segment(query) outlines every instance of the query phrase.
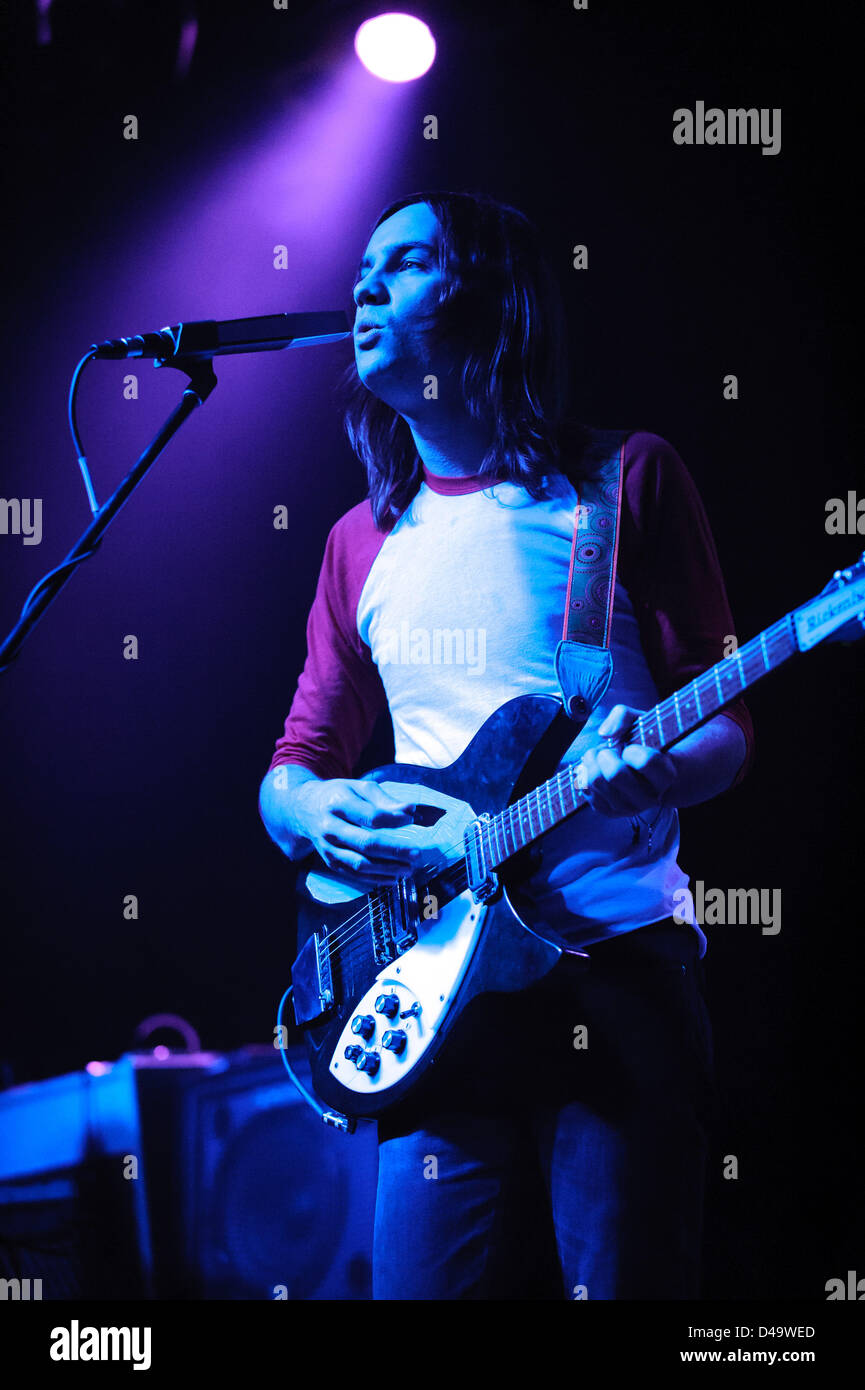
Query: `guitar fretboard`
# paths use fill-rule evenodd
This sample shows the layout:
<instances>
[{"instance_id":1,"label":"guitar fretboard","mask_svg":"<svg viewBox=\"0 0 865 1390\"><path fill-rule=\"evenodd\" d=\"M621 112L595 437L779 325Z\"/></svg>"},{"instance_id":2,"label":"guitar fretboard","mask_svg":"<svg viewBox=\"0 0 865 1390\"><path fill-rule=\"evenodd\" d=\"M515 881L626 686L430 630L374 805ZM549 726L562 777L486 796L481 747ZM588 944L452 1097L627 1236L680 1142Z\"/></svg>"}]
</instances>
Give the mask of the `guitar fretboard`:
<instances>
[{"instance_id":1,"label":"guitar fretboard","mask_svg":"<svg viewBox=\"0 0 865 1390\"><path fill-rule=\"evenodd\" d=\"M687 735L798 651L793 614L787 615L636 720L627 740L662 752ZM576 762L561 769L555 776L481 825L480 836L486 867L496 869L510 857L575 812L586 800L576 783Z\"/></svg>"}]
</instances>

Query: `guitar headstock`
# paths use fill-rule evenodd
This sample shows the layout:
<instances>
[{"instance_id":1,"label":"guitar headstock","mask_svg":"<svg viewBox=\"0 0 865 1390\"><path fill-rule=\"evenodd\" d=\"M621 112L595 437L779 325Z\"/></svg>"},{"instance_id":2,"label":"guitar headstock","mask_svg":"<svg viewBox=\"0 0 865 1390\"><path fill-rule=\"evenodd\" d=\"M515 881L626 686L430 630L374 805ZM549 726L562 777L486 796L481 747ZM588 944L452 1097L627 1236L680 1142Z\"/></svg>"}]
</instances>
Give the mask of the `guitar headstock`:
<instances>
[{"instance_id":1,"label":"guitar headstock","mask_svg":"<svg viewBox=\"0 0 865 1390\"><path fill-rule=\"evenodd\" d=\"M865 551L855 564L842 570L838 570L817 597L792 613L799 650L806 651L824 641L853 642L865 635Z\"/></svg>"}]
</instances>

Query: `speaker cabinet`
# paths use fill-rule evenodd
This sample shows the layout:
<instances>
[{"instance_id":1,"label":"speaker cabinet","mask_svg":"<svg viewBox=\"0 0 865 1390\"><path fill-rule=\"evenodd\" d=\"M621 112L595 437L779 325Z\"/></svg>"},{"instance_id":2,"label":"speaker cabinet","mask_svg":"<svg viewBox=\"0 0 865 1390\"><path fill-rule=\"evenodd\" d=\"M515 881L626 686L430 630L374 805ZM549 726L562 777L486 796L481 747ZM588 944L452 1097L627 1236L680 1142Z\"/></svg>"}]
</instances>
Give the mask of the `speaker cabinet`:
<instances>
[{"instance_id":1,"label":"speaker cabinet","mask_svg":"<svg viewBox=\"0 0 865 1390\"><path fill-rule=\"evenodd\" d=\"M215 1054L128 1055L99 1073L57 1078L0 1094L0 1274L7 1290L17 1287L44 1299L89 1298L359 1300L371 1298L371 1254L377 1168L376 1128L362 1121L352 1136L326 1126L293 1088L275 1048L249 1048L225 1057ZM310 1079L302 1047L288 1050L289 1061L308 1088ZM130 1158L138 1159L137 1175L130 1178Z\"/></svg>"},{"instance_id":2,"label":"speaker cabinet","mask_svg":"<svg viewBox=\"0 0 865 1390\"><path fill-rule=\"evenodd\" d=\"M367 1299L371 1297L371 1254L377 1168L376 1126L368 1122L350 1136L325 1125L306 1104L289 1081L277 1053L246 1057L219 1075L203 1078L184 1093L180 1161L174 1168L180 1181L184 1288L172 1292L173 1272L156 1270L157 1280L169 1296L227 1299ZM302 1048L288 1053L290 1063L308 1088L310 1083ZM161 1246L153 1225L154 1248Z\"/></svg>"}]
</instances>

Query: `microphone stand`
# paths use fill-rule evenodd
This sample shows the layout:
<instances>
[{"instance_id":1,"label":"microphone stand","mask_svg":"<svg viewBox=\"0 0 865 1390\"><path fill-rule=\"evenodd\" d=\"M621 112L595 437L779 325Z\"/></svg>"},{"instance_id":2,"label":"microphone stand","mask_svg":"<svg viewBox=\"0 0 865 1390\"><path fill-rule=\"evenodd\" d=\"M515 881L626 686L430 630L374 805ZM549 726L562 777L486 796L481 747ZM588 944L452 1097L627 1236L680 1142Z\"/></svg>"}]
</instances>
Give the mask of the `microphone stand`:
<instances>
[{"instance_id":1,"label":"microphone stand","mask_svg":"<svg viewBox=\"0 0 865 1390\"><path fill-rule=\"evenodd\" d=\"M9 668L17 656L24 641L50 604L64 586L79 563L94 553L109 525L179 428L195 409L202 405L218 383L210 358L200 359L178 356L161 360L158 365L176 368L188 376L189 384L185 387L181 401L161 427L152 441L114 492L99 509L90 524L59 566L46 575L25 605L18 622L0 646L0 673Z\"/></svg>"}]
</instances>

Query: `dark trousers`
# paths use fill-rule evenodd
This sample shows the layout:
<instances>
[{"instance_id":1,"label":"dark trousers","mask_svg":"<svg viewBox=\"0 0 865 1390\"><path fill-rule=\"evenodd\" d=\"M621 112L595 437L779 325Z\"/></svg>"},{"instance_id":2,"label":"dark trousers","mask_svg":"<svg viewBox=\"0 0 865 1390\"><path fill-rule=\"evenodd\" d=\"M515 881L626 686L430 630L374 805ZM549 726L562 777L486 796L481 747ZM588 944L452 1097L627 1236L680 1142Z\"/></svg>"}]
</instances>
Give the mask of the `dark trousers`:
<instances>
[{"instance_id":1,"label":"dark trousers","mask_svg":"<svg viewBox=\"0 0 865 1390\"><path fill-rule=\"evenodd\" d=\"M486 997L465 1010L424 1091L379 1121L379 1168L372 1288L376 1299L698 1299L706 1138L715 1110L711 1031L702 992L702 967L691 931L669 919L591 948L589 968L567 957L545 981L518 995Z\"/></svg>"}]
</instances>

